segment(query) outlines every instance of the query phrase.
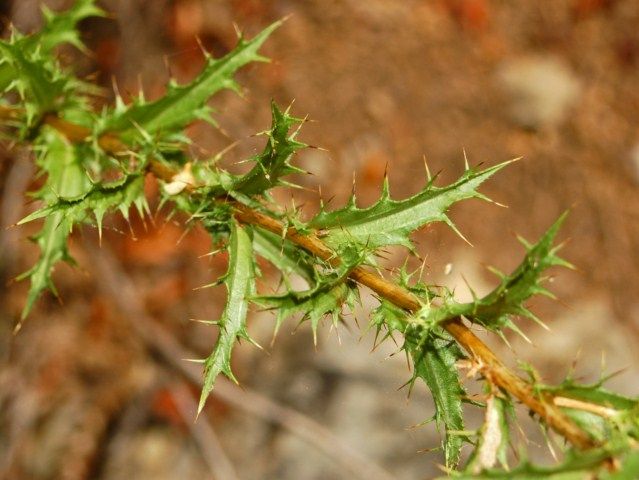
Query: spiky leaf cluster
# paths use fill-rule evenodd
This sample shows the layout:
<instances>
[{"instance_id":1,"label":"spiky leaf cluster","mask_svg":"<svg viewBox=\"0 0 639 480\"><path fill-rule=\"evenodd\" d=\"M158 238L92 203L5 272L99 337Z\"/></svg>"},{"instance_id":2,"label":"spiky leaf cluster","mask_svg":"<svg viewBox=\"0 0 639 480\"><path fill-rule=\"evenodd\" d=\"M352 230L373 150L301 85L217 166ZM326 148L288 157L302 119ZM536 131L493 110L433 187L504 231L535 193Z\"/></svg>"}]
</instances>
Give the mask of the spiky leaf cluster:
<instances>
[{"instance_id":1,"label":"spiky leaf cluster","mask_svg":"<svg viewBox=\"0 0 639 480\"><path fill-rule=\"evenodd\" d=\"M206 54L204 68L194 80L181 86L171 81L164 96L150 103L141 95L127 106L116 93L116 105L97 115L90 110L90 88L61 65L55 54L55 47L65 42L82 49L76 25L87 16L101 14L92 0L79 0L69 11L55 14L46 10L43 30L28 36L14 31L10 39L0 42L0 89L5 95L5 127L32 146L44 185L35 195L43 205L20 223L44 219L44 225L34 238L41 251L37 264L21 277L31 281L23 319L44 289L54 290L51 274L58 261L72 262L66 245L72 229L79 224L95 224L101 232L104 215L119 211L126 219L133 207L143 216L148 209L144 193L145 175L150 171L162 178L162 206L167 205L189 225L198 222L209 232L216 249L228 253L228 272L213 285L224 284L228 295L221 318L203 322L217 326L217 338L210 354L203 360L204 380L198 411L202 410L219 374L237 381L232 368L233 347L241 340L252 342L247 321L251 304L276 311L275 332L288 317L296 315L309 322L316 342L321 319L329 316L334 327L360 298L355 278L363 265L376 267L375 255L386 246L399 245L412 249L411 233L434 222L444 222L456 230L447 212L459 201L474 198L486 199L477 188L509 162L481 170L467 166L458 180L441 187L431 177L419 193L403 200L391 199L388 180L384 180L380 199L368 208L358 208L354 195L345 207L330 211L324 208L308 222L298 212L272 207L271 189L291 185L289 175L306 173L293 164L295 153L307 146L297 138L303 120L271 103L272 123L262 152L251 158L252 168L242 176L219 168L218 156L197 162L187 157L185 126L200 119L213 123L208 99L223 89L240 90L233 76L245 65L266 60L258 50L281 22L276 22L251 39L240 38L237 47L217 60ZM509 275L498 272L500 283L489 295L459 304L448 289L426 284L401 269L394 281L415 297L413 311L406 311L385 298L371 314L371 325L382 339L400 337L401 349L411 361L410 389L421 379L432 393L435 406L433 418L443 432L442 446L447 469L461 478L580 478L593 474L601 478L638 478L639 407L637 400L610 393L600 383L584 386L570 379L557 386L544 385L533 375L530 390L541 399L554 398L564 413L598 443L598 448L586 451L568 450L563 461L552 467L538 467L524 459L508 470L509 412L514 405L508 393L500 389L485 374L485 397L471 403L485 406L485 422L476 432L465 430L463 403L469 402L459 368L466 364L481 373L481 365L473 365L446 329L450 322L466 319L493 332L515 327L515 316L535 318L525 304L535 295L551 295L543 286L545 272L552 266L570 266L558 256L554 240L564 215L533 245L524 242L527 252L520 266ZM269 262L281 275L281 284L274 295L255 291L261 258ZM301 248L300 236L316 235L324 241L322 254ZM74 120L75 135L64 135L51 119ZM238 221L245 207L269 221L265 222ZM465 443L475 445L468 463L456 472ZM617 470L607 468L612 458ZM18 93L19 104L10 105Z\"/></svg>"},{"instance_id":2,"label":"spiky leaf cluster","mask_svg":"<svg viewBox=\"0 0 639 480\"><path fill-rule=\"evenodd\" d=\"M256 164L248 173L235 181L231 188L232 191L248 195L262 194L277 186L295 186L280 179L285 176L296 173L306 173L301 169L294 166L290 163L293 156L297 151L308 146L296 140L299 128L290 133L291 128L296 124L300 124L304 120L295 118L289 114L289 109L282 111L274 101L271 105L272 119L272 128L264 133L267 138L267 143L262 153L251 159Z\"/></svg>"},{"instance_id":3,"label":"spiky leaf cluster","mask_svg":"<svg viewBox=\"0 0 639 480\"><path fill-rule=\"evenodd\" d=\"M119 96L116 108L104 111L101 116L89 114L90 93L96 92L61 65L55 53L55 47L66 42L84 51L77 28L78 23L85 18L103 14L92 0L79 0L66 12L56 13L44 8L44 25L39 32L26 36L14 30L9 40L0 41L0 86L4 94L19 93L20 104L4 125L16 128L22 137L28 136L37 154L37 165L46 177L44 185L36 195L46 206L26 217L21 223L45 217L41 231L33 237L41 251L37 264L20 277L31 280L30 292L23 314L25 318L42 292L47 289L55 291L51 276L56 263L63 260L73 262L67 251L67 239L74 226L93 218L100 231L104 215L110 210L119 210L127 219L130 206L135 205L142 214L147 209L143 189L143 170L153 154L158 154L158 162L168 158L162 145L171 139L170 161L183 158L178 148L189 140L181 134L184 127L211 111L205 104L214 93L226 88L237 89L233 76L239 68L251 62L266 60L256 52L280 22L275 23L250 40L241 38L236 48L220 59L214 59L207 54L205 68L193 82L182 86L171 84L165 96L154 102L145 102L142 96L130 105L124 105ZM79 121L88 132L86 143L73 144L61 134L46 126L38 128L48 115ZM129 146L124 156L108 157L101 150L102 138L117 138L120 143ZM99 179L108 172L118 174L120 180L113 182ZM215 219L208 211L207 219L215 223ZM288 116L282 115L283 121L288 121ZM97 174L98 180L91 180Z\"/></svg>"},{"instance_id":4,"label":"spiky leaf cluster","mask_svg":"<svg viewBox=\"0 0 639 480\"><path fill-rule=\"evenodd\" d=\"M385 330L384 337L390 337L396 332L404 337L402 348L413 363L413 373L408 383L411 390L418 379L424 381L432 395L435 407L434 419L438 427L444 430L442 445L445 455L446 465L451 468L455 467L459 461L463 443L465 439L464 430L463 405L466 394L456 363L466 357L449 334L435 323L429 323L419 316L409 314L383 299L371 315L371 325L377 329L378 334Z\"/></svg>"},{"instance_id":5,"label":"spiky leaf cluster","mask_svg":"<svg viewBox=\"0 0 639 480\"><path fill-rule=\"evenodd\" d=\"M38 167L47 175L46 184L36 195L47 204L54 204L60 199L78 197L87 193L90 188L90 183L83 167L82 160L78 155L77 148L59 133L51 129L46 129L42 134L38 150L37 163ZM28 278L31 283L27 301L23 310L22 319L26 318L38 297L45 289L56 292L51 277L54 266L60 261L74 263L67 250L67 239L73 223L66 218L62 212L55 212L46 219L42 228L33 238L40 250L40 255L35 265L18 278Z\"/></svg>"},{"instance_id":6,"label":"spiky leaf cluster","mask_svg":"<svg viewBox=\"0 0 639 480\"><path fill-rule=\"evenodd\" d=\"M316 276L313 280L314 285L306 291L296 291L289 287L287 292L280 295L264 296L256 298L256 302L263 307L276 311L276 322L275 331L276 334L284 320L296 314L300 314L303 320L309 319L312 328L315 345L317 341L317 332L320 320L329 315L335 327L342 316L344 306L352 311L355 303L358 299L356 287L348 278L348 274L351 269L351 265L342 265L340 268L329 272L325 270L321 276Z\"/></svg>"},{"instance_id":7,"label":"spiky leaf cluster","mask_svg":"<svg viewBox=\"0 0 639 480\"><path fill-rule=\"evenodd\" d=\"M534 246L524 242L528 252L518 268L509 275L500 274L501 283L494 291L482 298L469 303L459 303L454 301L452 293L444 289L431 289L419 282L410 287L410 277L403 268L397 281L422 298L422 308L411 315L384 299L371 316L371 322L378 331L386 330L386 337L396 332L401 333L405 338L403 348L413 361L413 375L410 381L411 386L418 377L425 381L433 396L436 409L435 418L447 431L460 432L464 430L462 405L465 394L455 363L465 357L455 343L441 327L444 322L463 317L472 320L491 330L498 331L505 327L517 329L512 320L515 315L533 316L523 304L536 294L550 295L541 285L544 271L553 266L570 266L556 255L558 248L553 246L553 241L566 215L562 215ZM443 443L447 466L455 466L459 458L464 436L457 433L447 434Z\"/></svg>"},{"instance_id":8,"label":"spiky leaf cluster","mask_svg":"<svg viewBox=\"0 0 639 480\"><path fill-rule=\"evenodd\" d=\"M47 173L47 183L36 195L45 202L45 206L22 219L18 224L23 224L41 218L45 219L42 229L34 238L40 249L40 256L36 264L18 278L29 278L31 282L28 298L23 313L23 319L27 316L38 297L46 288L56 292L50 275L58 261L74 263L68 252L67 240L75 225L94 220L101 234L104 215L111 210L118 210L128 219L130 206L135 205L142 216L148 209L143 189L145 179L139 174L131 174L117 181L93 185L89 180L77 147L71 144L68 140L52 129L47 129L43 136L43 142L40 146L41 153L37 163L43 171Z\"/></svg>"},{"instance_id":9,"label":"spiky leaf cluster","mask_svg":"<svg viewBox=\"0 0 639 480\"><path fill-rule=\"evenodd\" d=\"M505 448L509 438L508 411L513 405L500 393L490 395L487 404L486 419L478 434L477 448L462 472L450 472L454 478L473 479L528 479L565 478L570 480L605 479L633 479L639 477L639 454L636 447L639 436L639 399L627 397L610 391L604 387L607 377L591 384L581 384L571 376L557 385L547 385L539 382L539 374L530 367L526 367L530 374L534 389L540 394L551 393L565 414L597 441L599 447L584 451L569 449L565 452L563 461L553 466L539 466L528 460L524 450L522 459L516 467L508 468ZM482 460L482 452L489 454Z\"/></svg>"},{"instance_id":10,"label":"spiky leaf cluster","mask_svg":"<svg viewBox=\"0 0 639 480\"><path fill-rule=\"evenodd\" d=\"M93 0L83 0L77 2L67 11L57 14L45 7L43 8L44 24L40 32L26 36L14 29L9 39L0 41L0 90L4 93L17 92L20 96L24 114L18 123L22 129L23 135L27 134L43 115L49 113L63 114L72 109L78 110L86 106L84 95L97 90L88 84L81 81L61 66L57 58L52 53L57 46L64 44L70 44L80 49L84 48L80 40L76 27L79 22L87 17L102 15L102 11L94 5Z\"/></svg>"}]
</instances>

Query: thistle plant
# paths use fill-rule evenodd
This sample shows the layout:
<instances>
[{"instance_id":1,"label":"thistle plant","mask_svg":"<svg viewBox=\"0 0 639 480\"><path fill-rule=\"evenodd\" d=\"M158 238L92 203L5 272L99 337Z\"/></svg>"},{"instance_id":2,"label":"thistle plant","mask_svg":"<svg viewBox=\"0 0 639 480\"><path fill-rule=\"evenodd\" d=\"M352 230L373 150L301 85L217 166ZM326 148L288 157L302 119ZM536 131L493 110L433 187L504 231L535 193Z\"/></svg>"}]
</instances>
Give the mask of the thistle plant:
<instances>
[{"instance_id":1,"label":"thistle plant","mask_svg":"<svg viewBox=\"0 0 639 480\"><path fill-rule=\"evenodd\" d=\"M154 175L162 185L162 203L190 224L197 222L210 234L214 245L228 253L228 272L210 285L224 284L228 292L222 317L208 321L219 333L209 356L202 360L204 382L198 409L202 410L219 374L237 382L232 369L233 349L239 341L254 342L247 327L250 305L276 312L275 332L292 316L308 321L315 337L323 319L336 326L359 301L362 286L374 292L380 304L369 314L369 327L377 332L377 343L394 337L413 366L408 386L424 381L434 400L436 425L442 436L443 464L448 475L460 478L619 478L639 478L639 402L607 390L603 381L584 385L570 377L557 385L544 385L531 367L516 375L468 328L474 324L502 337L507 328L523 334L516 322L522 316L541 322L525 305L532 296L553 296L544 286L549 267L572 267L560 257L556 237L566 214L562 215L535 244L522 240L526 255L512 274L497 272L498 284L489 294L461 304L447 288L424 283L420 276L404 268L383 277L377 258L387 246L400 246L414 253L411 234L426 225L441 221L457 231L447 212L455 203L474 198L488 200L479 190L482 184L512 162L506 162L486 168L467 167L456 181L444 186L430 176L419 193L403 200L392 198L387 178L378 201L368 208L358 208L354 194L344 207L332 210L323 205L320 212L308 220L300 210L288 211L274 203L269 191L277 187L294 187L290 175L307 173L293 164L296 152L308 147L299 138L304 119L293 116L291 109L271 103L272 123L263 134L264 150L250 159L252 169L240 175L222 169L214 159L195 161L187 156L189 141L183 130L200 119L216 125L208 100L223 89L240 91L234 74L248 63L268 61L258 50L282 22L276 22L251 39L240 36L236 47L220 59L206 54L205 67L192 82L181 85L170 82L163 97L149 102L141 95L126 105L116 92L115 106L92 110L98 88L76 77L56 56L56 47L65 43L84 50L76 28L79 20L102 13L91 0L78 0L71 9L57 14L45 9L42 30L27 36L13 29L9 38L0 42L0 88L4 94L0 110L5 138L31 148L44 183L34 195L42 206L18 223L41 220L40 232L33 238L41 253L35 265L19 277L31 283L17 331L45 290L56 294L52 273L58 262L73 263L66 244L76 226L94 225L101 235L104 216L120 212L127 220L133 208L142 216L150 214L143 187L145 176ZM566 440L563 458L550 467L529 463L524 447L511 440L517 405L527 409L543 428L552 429ZM257 258L268 260L281 274L281 291L267 296L256 290ZM464 422L464 403L485 410L485 422L477 431L467 431ZM466 393L464 376L482 383L484 395L472 398ZM460 462L464 444L472 451L467 462ZM295 290L296 279L305 281L306 289ZM508 453L509 445L520 451L514 456Z\"/></svg>"}]
</instances>

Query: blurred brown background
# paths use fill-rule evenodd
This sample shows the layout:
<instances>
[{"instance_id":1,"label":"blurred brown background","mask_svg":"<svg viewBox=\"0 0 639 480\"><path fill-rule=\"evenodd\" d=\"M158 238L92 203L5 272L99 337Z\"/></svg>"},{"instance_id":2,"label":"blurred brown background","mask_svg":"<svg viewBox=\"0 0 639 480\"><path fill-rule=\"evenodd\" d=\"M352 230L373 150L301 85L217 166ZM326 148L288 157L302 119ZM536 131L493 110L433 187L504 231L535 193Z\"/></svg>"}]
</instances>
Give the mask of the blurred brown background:
<instances>
[{"instance_id":1,"label":"blurred brown background","mask_svg":"<svg viewBox=\"0 0 639 480\"><path fill-rule=\"evenodd\" d=\"M100 3L112 16L83 22L82 33L94 56L63 50L65 59L109 89L114 81L125 97L143 88L150 99L160 95L170 75L184 82L196 74L204 61L196 38L216 56L227 52L235 43L234 23L251 36L274 20L291 15L263 49L274 62L246 67L238 78L246 88L244 99L225 92L213 101L220 130L199 124L191 127L194 157L212 154L240 141L225 157L230 165L251 155L262 143L251 135L268 127L270 98L313 120L304 126L301 139L320 148L301 152L297 162L315 175L301 180L308 190L275 194L280 203L304 203L309 214L318 208L318 188L338 206L350 195L354 176L358 198L363 206L376 200L387 165L394 197L415 193L424 184L423 156L444 182L456 178L463 170L463 148L472 164L492 164L518 156L525 157L486 184L482 191L508 208L473 201L454 207L452 217L474 248L439 224L415 236L427 263L426 280L454 286L461 299L469 297L462 275L482 294L496 283L482 265L511 269L523 255L514 233L535 240L564 209L572 209L561 238L570 240L563 253L579 270L556 272L552 288L562 302L535 301L532 308L552 327L550 334L529 322L520 323L534 344L512 339L516 355L536 365L548 381L561 381L579 351L576 372L588 381L598 378L603 357L607 373L627 368L610 386L636 395L639 319L639 2L631 0L502 1L490 0L267 0L106 0ZM10 334L25 299L26 283L9 283L0 294L0 474L9 479L225 479L430 478L443 460L438 452L425 452L439 444L434 425L407 429L433 415L426 389L417 387L408 402L405 390L397 390L410 376L403 358L390 342L371 354L372 338L354 325L337 333L323 328L316 351L306 325L289 335L296 323L287 323L271 349L272 315L255 311L249 329L268 352L244 345L237 352L233 365L244 389L221 382L203 417L193 425L193 401L200 368L181 359L209 353L216 331L187 320L217 317L223 305L224 288L195 290L225 271L224 257L200 258L211 247L205 234L196 229L185 235L179 223L165 222L161 211L154 226L133 219L134 240L122 220L115 218L99 250L95 231L87 227L74 233L72 250L80 266L57 268L55 278L62 302L45 295L17 337ZM6 283L30 266L38 252L26 239L30 228L8 228L26 212L24 193L33 188L31 160L26 152L4 146L0 168L1 274ZM28 32L40 24L39 0L4 1L0 5L4 21ZM405 252L392 251L387 266L400 265ZM501 342L492 342L507 359L514 356ZM68 1L49 1L51 8L67 7ZM149 196L156 198L157 186L149 181ZM364 307L375 303L364 294ZM365 311L356 315L365 326Z\"/></svg>"}]
</instances>

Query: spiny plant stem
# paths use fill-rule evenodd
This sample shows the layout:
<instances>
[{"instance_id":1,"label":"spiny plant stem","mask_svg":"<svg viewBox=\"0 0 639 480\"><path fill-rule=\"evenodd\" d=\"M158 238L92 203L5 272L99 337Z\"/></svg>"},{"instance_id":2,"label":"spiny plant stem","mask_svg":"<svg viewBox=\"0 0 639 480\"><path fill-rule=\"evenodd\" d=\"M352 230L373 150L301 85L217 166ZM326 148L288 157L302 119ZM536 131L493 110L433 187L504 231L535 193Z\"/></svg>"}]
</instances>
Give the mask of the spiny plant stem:
<instances>
[{"instance_id":1,"label":"spiny plant stem","mask_svg":"<svg viewBox=\"0 0 639 480\"><path fill-rule=\"evenodd\" d=\"M233 352L241 341L251 342L247 316L251 305L276 311L275 334L286 319L298 316L309 323L315 340L322 319L329 319L335 327L347 310L353 313L363 287L369 287L380 303L369 311L369 328L377 329L375 343L397 336L412 368L408 387L422 381L433 396L433 419L441 433L441 445L447 472L459 479L540 478L639 478L639 400L606 389L606 376L589 385L574 379L572 370L560 384L544 385L532 366L521 364L521 372L511 371L471 330L473 324L503 338L506 328L524 335L517 324L519 318L539 319L528 308L530 298L554 295L546 287L548 268L572 266L560 256L556 236L567 214L561 215L534 244L520 239L526 251L520 264L508 274L491 269L500 280L491 293L459 303L451 290L442 285L429 285L405 265L387 276L378 267L375 255L393 244L414 251L411 233L438 221L459 232L447 212L455 204L472 198L490 200L479 191L482 184L512 161L482 168L466 166L455 182L442 185L427 172L426 184L416 194L400 199L392 197L387 175L376 203L361 209L353 194L341 208L325 208L307 220L297 212L281 212L269 192L276 187L295 187L290 175L309 174L293 163L297 151L310 147L297 138L304 120L271 102L271 128L262 131L264 147L248 160L253 166L240 176L220 167L217 161L224 151L207 161L195 162L188 158L190 141L186 128L195 121L215 122L209 100L223 90L241 91L235 76L245 65L268 61L260 52L263 43L284 21L275 21L250 39L240 34L235 48L217 59L205 51L202 71L188 83L168 82L163 96L149 102L142 93L125 102L117 92L114 104L94 111L96 87L75 75L56 53L56 45L67 44L83 49L77 25L84 17L104 15L91 0L76 0L71 8L58 14L45 9L43 29L27 35L14 30L7 40L0 39L0 115L3 138L30 145L39 176L47 178L34 196L44 204L18 222L18 226L41 218L42 226L32 238L39 250L38 260L17 279L29 279L29 289L17 330L45 291L57 294L52 273L61 262L73 263L68 241L75 226L93 223L101 236L104 216L118 212L128 221L133 208L143 217L150 214L144 179L149 174L160 180L161 204L187 215L187 225L197 221L209 234L214 245L228 252L227 272L205 287L223 284L227 291L224 309L218 318L198 320L218 330L210 354L200 360L203 379L198 409L201 413L220 375L237 382L232 366ZM510 455L515 403L523 403L540 424L563 435L570 444L560 461L550 467L529 462L524 444L517 456ZM484 409L484 422L476 431L466 428L464 404L471 401L462 374L463 369L483 383L485 403L472 402ZM257 287L262 259L282 274L280 286L271 294L262 294ZM469 458L461 466L463 444L473 445ZM296 279L302 279L306 286L298 289Z\"/></svg>"},{"instance_id":2,"label":"spiny plant stem","mask_svg":"<svg viewBox=\"0 0 639 480\"><path fill-rule=\"evenodd\" d=\"M480 371L489 382L499 387L517 399L538 415L550 427L580 449L588 449L597 445L590 436L562 412L554 401L552 393L536 392L532 384L526 381L507 368L484 342L479 339L463 322L460 317L444 323L443 327L474 359L480 367ZM229 203L234 209L236 219L241 223L254 225L279 235L285 234L286 238L322 260L338 265L340 261L332 250L315 234L301 234L293 228L287 228L282 222L240 203L221 197L218 201ZM415 312L421 308L421 304L416 296L404 288L363 267L358 266L351 270L348 276L356 282L369 288L381 297L408 311ZM73 142L81 142L87 139L91 133L87 128L66 121L53 114L44 116L44 123L56 129ZM108 133L101 136L98 140L100 147L110 154L117 155L125 153L128 147L114 134ZM149 170L157 177L169 183L177 173L160 162L151 161ZM15 108L1 107L0 118L12 118L18 113ZM186 187L195 191L195 187L190 185Z\"/></svg>"},{"instance_id":3,"label":"spiny plant stem","mask_svg":"<svg viewBox=\"0 0 639 480\"><path fill-rule=\"evenodd\" d=\"M481 366L481 370L487 380L501 388L519 400L536 413L552 428L580 449L590 448L596 446L591 438L555 406L550 395L537 395L530 384L509 370L498 358L487 345L483 342L463 323L461 318L457 318L442 325L456 340ZM282 223L242 204L233 201L234 208L237 212L235 216L240 222L259 226L274 233L281 234L285 232L286 238L323 260L338 264L339 260L334 254L316 235L302 235L293 228L286 229ZM379 275L362 267L355 267L349 274L350 278L374 291L375 293L402 308L412 312L417 311L422 307L417 297L404 288L385 279Z\"/></svg>"}]
</instances>

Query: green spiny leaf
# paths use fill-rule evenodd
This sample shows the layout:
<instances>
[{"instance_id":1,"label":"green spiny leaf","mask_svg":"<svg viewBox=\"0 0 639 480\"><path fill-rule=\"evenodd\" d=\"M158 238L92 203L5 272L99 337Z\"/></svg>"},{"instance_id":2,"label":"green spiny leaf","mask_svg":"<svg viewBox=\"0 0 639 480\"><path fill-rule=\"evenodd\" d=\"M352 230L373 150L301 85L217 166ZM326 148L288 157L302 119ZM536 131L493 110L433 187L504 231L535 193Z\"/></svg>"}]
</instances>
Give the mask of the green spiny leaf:
<instances>
[{"instance_id":1,"label":"green spiny leaf","mask_svg":"<svg viewBox=\"0 0 639 480\"><path fill-rule=\"evenodd\" d=\"M32 51L24 49L19 39L15 36L7 41L0 41L0 66L7 66L11 73L11 81L4 84L3 93L17 92L21 100L20 113L6 125L21 127L21 137L33 136L32 129L39 126L39 120L46 114L55 113L61 117L69 116L75 120L91 117L87 113L87 99L89 94L94 94L99 90L95 87L78 79L71 73L62 68L54 56L50 54L43 54L39 48Z\"/></svg>"},{"instance_id":2,"label":"green spiny leaf","mask_svg":"<svg viewBox=\"0 0 639 480\"><path fill-rule=\"evenodd\" d=\"M370 319L370 326L376 328L378 337L382 330L386 329L387 331L383 339L391 336L394 331L403 332L405 331L407 318L407 312L385 299L381 299L378 307L371 312Z\"/></svg>"},{"instance_id":3,"label":"green spiny leaf","mask_svg":"<svg viewBox=\"0 0 639 480\"><path fill-rule=\"evenodd\" d=\"M409 237L411 233L429 223L442 221L453 226L446 212L453 204L464 199L485 197L477 192L477 188L486 180L509 163L508 161L481 171L467 169L459 180L445 187L436 187L431 179L421 192L404 200L391 200L387 181L385 182L381 199L370 207L362 209L356 207L354 195L347 206L334 211L322 211L308 223L310 227L323 230L326 235L325 241L334 248L338 248L341 244L354 242L374 249L388 245L402 245L408 248L413 248Z\"/></svg>"},{"instance_id":4,"label":"green spiny leaf","mask_svg":"<svg viewBox=\"0 0 639 480\"><path fill-rule=\"evenodd\" d=\"M49 204L54 203L60 199L80 197L91 189L91 182L85 170L81 153L64 135L52 128L44 127L34 148L37 154L36 163L39 169L47 175L45 185L35 196Z\"/></svg>"},{"instance_id":5,"label":"green spiny leaf","mask_svg":"<svg viewBox=\"0 0 639 480\"><path fill-rule=\"evenodd\" d=\"M52 65L52 61L47 57L35 54L31 55L22 49L19 42L5 41L0 41L0 63L9 65L13 70L14 79L12 83L6 86L6 90L14 89L18 91L22 99L26 102L27 114L33 116L52 110L57 100L63 95L67 85L67 79L58 73Z\"/></svg>"},{"instance_id":6,"label":"green spiny leaf","mask_svg":"<svg viewBox=\"0 0 639 480\"><path fill-rule=\"evenodd\" d=\"M84 47L80 39L77 27L80 21L90 17L100 17L105 15L104 11L95 5L95 0L76 0L74 4L67 10L62 12L53 12L43 5L43 14L45 19L45 23L43 27L37 34L29 36L29 44L36 44L47 53L57 46L64 43L70 44L83 51Z\"/></svg>"},{"instance_id":7,"label":"green spiny leaf","mask_svg":"<svg viewBox=\"0 0 639 480\"><path fill-rule=\"evenodd\" d=\"M126 219L128 219L130 206L135 205L142 216L148 209L144 195L144 179L143 175L135 173L126 176L119 180L112 182L95 185L90 191L78 197L70 199L61 198L56 202L34 212L21 220L18 224L19 225L41 218L56 214L61 214L69 233L74 224L80 223L89 219L88 213L92 212L101 233L102 221L106 212L112 209L118 209Z\"/></svg>"},{"instance_id":8,"label":"green spiny leaf","mask_svg":"<svg viewBox=\"0 0 639 480\"><path fill-rule=\"evenodd\" d=\"M498 331L505 327L519 331L511 319L515 316L524 316L539 321L525 306L525 302L534 295L538 294L552 296L542 285L544 278L542 274L549 268L553 266L571 267L572 266L556 254L561 246L553 246L553 241L567 214L563 214L534 246L526 243L527 253L523 261L512 274L506 275L499 273L501 280L500 285L486 296L469 303L458 303L453 300L451 295L446 295L442 306L426 305L420 313L426 323L439 324L448 320L462 316L480 324L493 331Z\"/></svg>"},{"instance_id":9,"label":"green spiny leaf","mask_svg":"<svg viewBox=\"0 0 639 480\"><path fill-rule=\"evenodd\" d=\"M290 164L290 160L295 152L308 146L295 140L298 130L288 133L293 125L302 121L289 115L288 110L282 112L273 101L271 105L272 115L272 128L265 133L268 140L263 152L252 159L256 164L247 174L238 179L232 187L234 191L249 195L261 194L273 187L287 184L279 178L294 173L303 173L304 171Z\"/></svg>"},{"instance_id":10,"label":"green spiny leaf","mask_svg":"<svg viewBox=\"0 0 639 480\"><path fill-rule=\"evenodd\" d=\"M514 272L507 276L503 274L499 286L492 292L478 302L470 315L472 319L491 329L497 329L511 324L510 317L516 315L524 316L537 320L534 316L523 304L534 295L540 294L552 297L554 296L541 285L545 279L542 275L549 267L558 266L573 268L570 264L555 254L562 246L553 246L554 238L568 214L564 212L542 237L536 245L530 245L523 241L527 249L527 253L523 261Z\"/></svg>"},{"instance_id":11,"label":"green spiny leaf","mask_svg":"<svg viewBox=\"0 0 639 480\"><path fill-rule=\"evenodd\" d=\"M451 337L444 330L436 329L417 343L407 337L405 348L411 355L414 365L414 370L411 385L418 378L424 380L432 394L435 405L435 418L438 425L443 425L445 429L445 438L443 442L446 463L447 467L454 467L459 461L462 445L465 438L457 433L464 430L462 404L466 393L460 380L456 362L464 357L463 353Z\"/></svg>"},{"instance_id":12,"label":"green spiny leaf","mask_svg":"<svg viewBox=\"0 0 639 480\"><path fill-rule=\"evenodd\" d=\"M128 143L139 140L141 136L162 133L169 135L177 133L191 122L208 116L207 100L220 90L225 89L238 90L237 83L232 79L236 71L245 65L252 62L267 61L264 57L258 54L258 50L268 37L283 22L279 21L274 23L250 40L240 39L235 49L223 57L216 59L207 56L206 65L198 77L190 83L182 86L170 85L166 94L161 98L152 102L146 102L141 98L128 107L121 106L107 117L102 128L102 132L118 132L122 140Z\"/></svg>"},{"instance_id":13,"label":"green spiny leaf","mask_svg":"<svg viewBox=\"0 0 639 480\"><path fill-rule=\"evenodd\" d=\"M53 203L59 197L74 197L84 194L90 187L90 183L76 150L65 137L52 129L45 129L42 134L37 149L42 153L38 156L37 164L47 175L47 181L45 187L40 191L38 196L46 202ZM72 262L67 249L67 240L72 224L67 220L62 212L55 212L47 218L42 229L34 238L40 249L40 256L36 264L28 271L17 277L20 279L29 278L31 284L26 303L21 316L21 321L17 328L21 326L22 321L27 317L35 302L42 292L47 289L56 293L51 277L55 264L62 260Z\"/></svg>"},{"instance_id":14,"label":"green spiny leaf","mask_svg":"<svg viewBox=\"0 0 639 480\"><path fill-rule=\"evenodd\" d=\"M315 343L317 343L317 330L320 320L326 316L330 316L335 326L341 316L344 304L352 310L357 297L355 287L347 280L348 270L343 268L339 274L323 276L313 288L303 291L296 291L290 290L283 295L261 296L255 299L256 303L264 307L277 310L277 316L275 334L285 319L297 313L302 313L302 320L310 320Z\"/></svg>"},{"instance_id":15,"label":"green spiny leaf","mask_svg":"<svg viewBox=\"0 0 639 480\"><path fill-rule=\"evenodd\" d=\"M28 56L37 53L44 57L50 54L53 49L62 43L69 43L80 49L84 49L77 30L77 24L87 17L104 15L103 11L96 7L93 0L77 0L69 10L58 13L51 12L47 7L43 7L43 12L45 23L40 31L31 35L25 36L14 34L14 40L21 51ZM1 62L0 67L0 91L4 91L17 77L18 73L12 64L8 62Z\"/></svg>"},{"instance_id":16,"label":"green spiny leaf","mask_svg":"<svg viewBox=\"0 0 639 480\"><path fill-rule=\"evenodd\" d=\"M236 223L232 221L228 247L229 255L229 263L227 272L223 280L228 290L228 294L225 308L221 318L218 323L220 328L218 338L213 351L204 364L204 382L198 408L198 415L204 407L207 398L213 388L216 377L221 373L237 383L236 379L231 370L231 356L234 345L238 339L250 340L246 327L246 320L249 302L254 292L254 285L255 277L253 252L251 239L247 231Z\"/></svg>"},{"instance_id":17,"label":"green spiny leaf","mask_svg":"<svg viewBox=\"0 0 639 480\"><path fill-rule=\"evenodd\" d=\"M403 334L405 340L403 348L410 356L413 362L413 375L409 382L411 389L418 378L423 380L431 392L435 405L435 419L438 426L444 426L445 436L442 443L447 467L453 467L459 462L461 447L465 438L458 433L464 430L462 405L466 392L460 380L456 362L466 357L451 336L436 324L429 324L419 315L410 314L383 299L371 315L371 325L375 326L379 333L382 329L387 328L386 338L396 331Z\"/></svg>"},{"instance_id":18,"label":"green spiny leaf","mask_svg":"<svg viewBox=\"0 0 639 480\"><path fill-rule=\"evenodd\" d=\"M33 237L40 250L40 255L35 265L29 270L18 276L18 281L29 277L30 287L25 305L23 309L20 321L16 327L16 331L20 329L23 322L29 314L35 303L43 291L47 289L58 295L51 277L55 265L61 260L73 262L67 250L67 240L70 230L70 226L60 213L47 218L40 232Z\"/></svg>"},{"instance_id":19,"label":"green spiny leaf","mask_svg":"<svg viewBox=\"0 0 639 480\"><path fill-rule=\"evenodd\" d=\"M20 279L29 278L31 283L30 289L22 316L22 321L26 318L40 294L46 289L56 292L51 277L54 266L60 261L74 262L67 251L67 240L74 225L88 219L87 212L92 212L100 229L103 217L107 210L118 208L127 219L130 206L134 203L142 215L147 208L143 188L143 175L133 174L115 182L92 186L86 173L78 147L71 144L63 135L52 129L46 127L40 136L36 150L41 152L36 163L48 176L44 187L36 195L48 204L21 220L18 225L40 218L45 218L43 228L34 238L41 251L38 261L31 269L18 277Z\"/></svg>"}]
</instances>

